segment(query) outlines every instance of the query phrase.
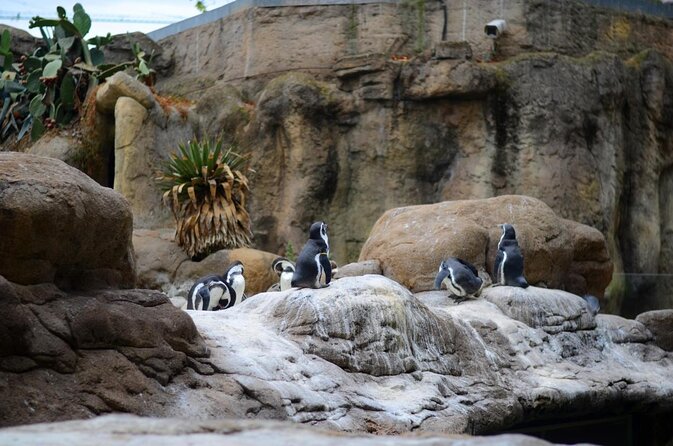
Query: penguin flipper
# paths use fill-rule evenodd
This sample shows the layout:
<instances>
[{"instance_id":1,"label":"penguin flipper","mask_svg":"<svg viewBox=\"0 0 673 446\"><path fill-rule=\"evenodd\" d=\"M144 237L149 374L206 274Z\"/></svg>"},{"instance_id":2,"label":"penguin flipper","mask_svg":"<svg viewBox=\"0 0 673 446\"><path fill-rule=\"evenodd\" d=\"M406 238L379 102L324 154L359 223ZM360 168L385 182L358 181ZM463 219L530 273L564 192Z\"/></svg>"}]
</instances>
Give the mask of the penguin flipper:
<instances>
[{"instance_id":1,"label":"penguin flipper","mask_svg":"<svg viewBox=\"0 0 673 446\"><path fill-rule=\"evenodd\" d=\"M319 261L322 268L325 274L325 278L326 284L329 284L331 280L332 272L331 264L328 257L326 253L320 255Z\"/></svg>"},{"instance_id":2,"label":"penguin flipper","mask_svg":"<svg viewBox=\"0 0 673 446\"><path fill-rule=\"evenodd\" d=\"M503 261L505 257L504 251L498 250L495 260L494 264L493 273L493 284L502 284L500 280L501 273L501 269L503 266Z\"/></svg>"},{"instance_id":3,"label":"penguin flipper","mask_svg":"<svg viewBox=\"0 0 673 446\"><path fill-rule=\"evenodd\" d=\"M204 286L198 290L197 296L201 299L202 304L201 308L202 310L207 311L209 307L210 303L210 294L209 290L207 286Z\"/></svg>"}]
</instances>

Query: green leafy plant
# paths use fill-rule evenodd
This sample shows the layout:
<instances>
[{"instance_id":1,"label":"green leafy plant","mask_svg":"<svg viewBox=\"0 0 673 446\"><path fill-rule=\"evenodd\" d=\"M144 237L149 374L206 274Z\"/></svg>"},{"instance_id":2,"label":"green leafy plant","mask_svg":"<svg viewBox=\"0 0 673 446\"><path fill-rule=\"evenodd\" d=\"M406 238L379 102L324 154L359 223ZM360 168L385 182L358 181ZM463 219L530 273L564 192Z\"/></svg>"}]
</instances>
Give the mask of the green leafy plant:
<instances>
[{"instance_id":1,"label":"green leafy plant","mask_svg":"<svg viewBox=\"0 0 673 446\"><path fill-rule=\"evenodd\" d=\"M246 159L234 151L233 147L224 148L220 138L215 141L203 140L194 140L179 146L178 152L172 155L158 179L161 189L165 191L163 196L164 202L171 210L176 220L176 241L192 258L201 258L219 249L244 247L251 243L251 227L249 215L245 208L246 195L249 191L247 177L240 171L246 166Z\"/></svg>"},{"instance_id":2,"label":"green leafy plant","mask_svg":"<svg viewBox=\"0 0 673 446\"><path fill-rule=\"evenodd\" d=\"M154 54L150 54L149 59L146 53L141 48L137 42L132 44L132 49L134 56L133 66L136 73L136 78L138 79L150 87L154 85L156 75L156 71L150 67L151 61Z\"/></svg>"},{"instance_id":3,"label":"green leafy plant","mask_svg":"<svg viewBox=\"0 0 673 446\"><path fill-rule=\"evenodd\" d=\"M44 44L28 55L22 55L18 63L14 63L10 47L10 33L5 30L0 37L0 55L3 59L0 86L0 142L10 134L16 133L19 140L29 131L33 140L37 139L48 129L66 125L79 115L85 99L95 86L116 72L132 66L139 66L139 75L152 76L154 71L149 68L149 62L136 44L134 50L135 60L117 64L105 64L103 47L112 42L111 34L86 39L91 27L91 20L81 4L77 3L73 8L72 21L68 17L66 11L61 5L56 8L57 18L32 17L29 28L39 28Z\"/></svg>"}]
</instances>

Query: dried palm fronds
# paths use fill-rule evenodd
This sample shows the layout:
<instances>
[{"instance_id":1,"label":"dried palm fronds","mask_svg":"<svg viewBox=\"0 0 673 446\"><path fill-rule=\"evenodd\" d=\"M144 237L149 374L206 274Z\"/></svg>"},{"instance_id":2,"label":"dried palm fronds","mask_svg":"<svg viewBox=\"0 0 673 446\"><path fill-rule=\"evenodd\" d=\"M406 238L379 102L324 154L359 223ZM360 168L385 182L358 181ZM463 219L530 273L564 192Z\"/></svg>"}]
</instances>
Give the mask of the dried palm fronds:
<instances>
[{"instance_id":1,"label":"dried palm fronds","mask_svg":"<svg viewBox=\"0 0 673 446\"><path fill-rule=\"evenodd\" d=\"M252 235L250 218L245 208L245 199L249 189L247 177L239 170L244 168L246 160L230 147L224 150L220 139L214 142L193 140L186 145L179 145L179 152L172 155L158 180L164 193L163 197L165 205L170 206L177 223L176 242L192 257L201 257L220 249L244 247L250 244Z\"/></svg>"}]
</instances>

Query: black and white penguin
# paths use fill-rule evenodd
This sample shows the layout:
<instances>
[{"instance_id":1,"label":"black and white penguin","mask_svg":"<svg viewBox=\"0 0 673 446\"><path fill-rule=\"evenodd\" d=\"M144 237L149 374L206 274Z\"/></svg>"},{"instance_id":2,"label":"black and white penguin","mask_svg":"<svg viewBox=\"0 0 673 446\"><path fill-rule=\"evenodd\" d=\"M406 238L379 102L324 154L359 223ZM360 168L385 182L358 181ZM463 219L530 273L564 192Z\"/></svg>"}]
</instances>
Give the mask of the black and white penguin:
<instances>
[{"instance_id":1,"label":"black and white penguin","mask_svg":"<svg viewBox=\"0 0 673 446\"><path fill-rule=\"evenodd\" d=\"M234 290L237 303L239 303L246 299L244 292L245 288L244 267L241 261L235 261L228 267L223 276L225 282Z\"/></svg>"},{"instance_id":2,"label":"black and white penguin","mask_svg":"<svg viewBox=\"0 0 673 446\"><path fill-rule=\"evenodd\" d=\"M236 300L235 292L227 283L223 281L221 276L217 275L210 275L198 279L191 288L188 294L187 301L187 309L192 310L202 310L206 311L223 309L233 305Z\"/></svg>"},{"instance_id":3,"label":"black and white penguin","mask_svg":"<svg viewBox=\"0 0 673 446\"><path fill-rule=\"evenodd\" d=\"M284 257L277 257L272 263L272 267L275 272L279 275L279 287L280 291L284 291L292 287L291 283L294 271L295 271L295 265L291 261Z\"/></svg>"},{"instance_id":4,"label":"black and white penguin","mask_svg":"<svg viewBox=\"0 0 673 446\"><path fill-rule=\"evenodd\" d=\"M455 257L451 257L441 262L434 284L435 289L440 289L443 283L450 292L454 300L458 303L470 298L476 298L483 286L483 281L478 275L476 268L470 263Z\"/></svg>"},{"instance_id":5,"label":"black and white penguin","mask_svg":"<svg viewBox=\"0 0 673 446\"><path fill-rule=\"evenodd\" d=\"M331 280L331 265L329 259L329 244L327 232L327 224L323 222L316 222L311 225L309 233L309 239L303 247L297 259L296 266L291 283L291 287L318 288L323 287L320 279L323 272L325 276L325 286L327 286Z\"/></svg>"},{"instance_id":6,"label":"black and white penguin","mask_svg":"<svg viewBox=\"0 0 673 446\"><path fill-rule=\"evenodd\" d=\"M514 228L511 224L501 224L500 226L503 232L499 242L493 272L493 279L494 285L504 285L525 288L529 286L524 276L524 258L516 239L516 234Z\"/></svg>"}]
</instances>

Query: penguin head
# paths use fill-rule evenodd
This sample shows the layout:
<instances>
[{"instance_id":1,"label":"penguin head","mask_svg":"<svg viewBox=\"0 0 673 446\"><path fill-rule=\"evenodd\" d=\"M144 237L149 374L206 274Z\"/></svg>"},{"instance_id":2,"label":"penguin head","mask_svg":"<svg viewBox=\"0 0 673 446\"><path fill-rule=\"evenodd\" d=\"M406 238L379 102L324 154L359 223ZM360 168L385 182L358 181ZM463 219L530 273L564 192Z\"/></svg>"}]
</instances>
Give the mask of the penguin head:
<instances>
[{"instance_id":1,"label":"penguin head","mask_svg":"<svg viewBox=\"0 0 673 446\"><path fill-rule=\"evenodd\" d=\"M319 221L321 222L316 222L311 225L309 233L309 238L316 240L324 240L327 244L328 237L327 232L328 226L325 222Z\"/></svg>"},{"instance_id":2,"label":"penguin head","mask_svg":"<svg viewBox=\"0 0 673 446\"><path fill-rule=\"evenodd\" d=\"M226 274L226 282L231 283L233 279L236 275L243 275L244 271L244 267L241 261L236 261L230 265L227 270L225 276Z\"/></svg>"},{"instance_id":3,"label":"penguin head","mask_svg":"<svg viewBox=\"0 0 673 446\"><path fill-rule=\"evenodd\" d=\"M277 257L272 263L272 268L279 276L283 272L288 270L293 271L295 270L294 264L291 261L284 257Z\"/></svg>"},{"instance_id":4,"label":"penguin head","mask_svg":"<svg viewBox=\"0 0 673 446\"><path fill-rule=\"evenodd\" d=\"M504 223L499 225L502 230L502 236L501 236L499 245L504 240L516 240L516 234L514 228L511 224L507 223Z\"/></svg>"}]
</instances>

